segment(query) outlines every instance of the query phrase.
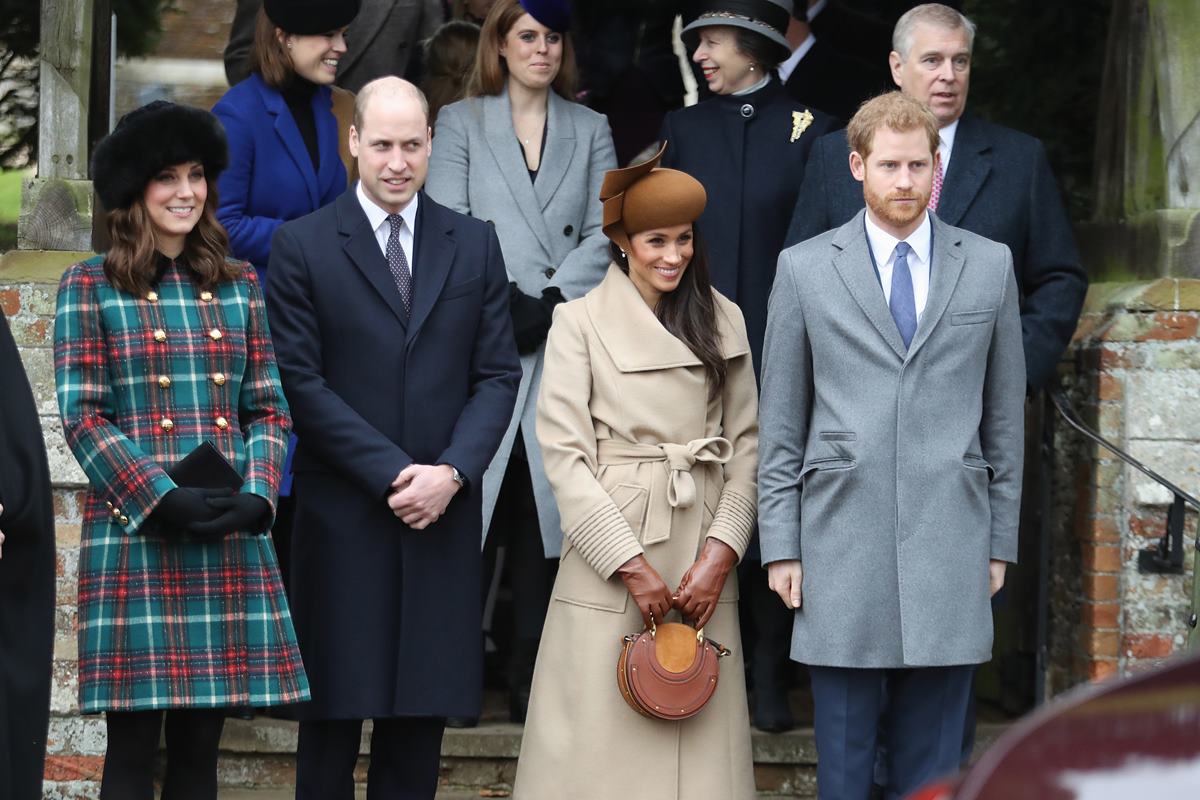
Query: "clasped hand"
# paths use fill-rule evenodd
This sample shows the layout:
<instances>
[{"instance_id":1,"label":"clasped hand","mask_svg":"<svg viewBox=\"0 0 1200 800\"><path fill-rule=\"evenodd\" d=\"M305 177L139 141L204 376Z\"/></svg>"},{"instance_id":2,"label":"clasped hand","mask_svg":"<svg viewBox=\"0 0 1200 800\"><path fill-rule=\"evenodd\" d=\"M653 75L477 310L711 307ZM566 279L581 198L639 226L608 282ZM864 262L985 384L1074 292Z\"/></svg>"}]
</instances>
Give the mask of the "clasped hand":
<instances>
[{"instance_id":1,"label":"clasped hand","mask_svg":"<svg viewBox=\"0 0 1200 800\"><path fill-rule=\"evenodd\" d=\"M448 504L461 486L454 480L452 467L445 465L428 465L410 464L401 471L391 485L392 490L387 502L394 515L414 530L423 530L438 520L445 512Z\"/></svg>"},{"instance_id":2,"label":"clasped hand","mask_svg":"<svg viewBox=\"0 0 1200 800\"><path fill-rule=\"evenodd\" d=\"M202 538L220 538L236 531L262 533L272 509L266 499L250 493L235 493L228 489L208 489L185 487L177 487L164 495L151 515L168 526L168 530L183 531Z\"/></svg>"},{"instance_id":3,"label":"clasped hand","mask_svg":"<svg viewBox=\"0 0 1200 800\"><path fill-rule=\"evenodd\" d=\"M692 621L697 628L703 628L715 612L726 578L737 562L737 553L722 541L708 537L698 558L684 575L675 591L671 592L659 574L642 555L635 556L618 569L618 573L637 605L647 628L651 623L651 618L661 622L672 608L678 609L684 618Z\"/></svg>"}]
</instances>

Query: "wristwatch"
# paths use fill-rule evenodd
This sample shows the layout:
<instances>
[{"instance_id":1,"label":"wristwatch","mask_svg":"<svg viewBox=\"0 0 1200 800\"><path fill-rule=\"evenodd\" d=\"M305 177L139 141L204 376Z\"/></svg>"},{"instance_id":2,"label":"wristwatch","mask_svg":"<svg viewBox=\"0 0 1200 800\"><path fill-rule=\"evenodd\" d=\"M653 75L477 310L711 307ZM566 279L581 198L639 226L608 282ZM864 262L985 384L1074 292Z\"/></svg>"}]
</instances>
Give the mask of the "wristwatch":
<instances>
[{"instance_id":1,"label":"wristwatch","mask_svg":"<svg viewBox=\"0 0 1200 800\"><path fill-rule=\"evenodd\" d=\"M457 482L460 488L464 487L466 482L466 477L454 466L450 464L446 464L444 465L449 466L452 472L452 477L455 482Z\"/></svg>"}]
</instances>

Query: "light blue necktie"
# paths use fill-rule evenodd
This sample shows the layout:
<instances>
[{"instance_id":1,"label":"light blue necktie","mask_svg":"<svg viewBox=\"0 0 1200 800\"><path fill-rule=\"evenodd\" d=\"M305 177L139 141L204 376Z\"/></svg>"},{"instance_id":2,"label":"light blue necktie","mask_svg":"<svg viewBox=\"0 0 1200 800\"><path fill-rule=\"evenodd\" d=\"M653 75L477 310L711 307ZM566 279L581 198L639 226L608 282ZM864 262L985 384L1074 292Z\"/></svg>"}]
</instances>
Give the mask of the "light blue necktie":
<instances>
[{"instance_id":1,"label":"light blue necktie","mask_svg":"<svg viewBox=\"0 0 1200 800\"><path fill-rule=\"evenodd\" d=\"M906 256L911 252L911 246L902 240L895 246L895 257L892 270L889 308L906 348L909 346L917 327L917 318L912 278Z\"/></svg>"}]
</instances>

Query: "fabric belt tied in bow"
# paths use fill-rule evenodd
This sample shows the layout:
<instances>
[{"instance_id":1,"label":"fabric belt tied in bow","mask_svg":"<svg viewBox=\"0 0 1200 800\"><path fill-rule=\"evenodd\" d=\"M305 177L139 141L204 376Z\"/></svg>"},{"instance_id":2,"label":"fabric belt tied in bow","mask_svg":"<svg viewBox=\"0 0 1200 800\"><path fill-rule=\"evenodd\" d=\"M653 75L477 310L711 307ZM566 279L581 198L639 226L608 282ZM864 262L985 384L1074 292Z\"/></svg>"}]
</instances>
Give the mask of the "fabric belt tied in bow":
<instances>
[{"instance_id":1,"label":"fabric belt tied in bow","mask_svg":"<svg viewBox=\"0 0 1200 800\"><path fill-rule=\"evenodd\" d=\"M666 461L667 465L666 476L667 480L666 495L670 508L690 508L697 500L696 484L691 472L696 463L726 464L733 455L733 445L722 436L691 440L686 444L664 443L656 445L604 439L598 443L597 457L599 465L606 466L642 462ZM648 544L668 539L670 531L670 518L662 519L651 506L643 543ZM651 497L658 496L660 473L657 473L650 489Z\"/></svg>"}]
</instances>

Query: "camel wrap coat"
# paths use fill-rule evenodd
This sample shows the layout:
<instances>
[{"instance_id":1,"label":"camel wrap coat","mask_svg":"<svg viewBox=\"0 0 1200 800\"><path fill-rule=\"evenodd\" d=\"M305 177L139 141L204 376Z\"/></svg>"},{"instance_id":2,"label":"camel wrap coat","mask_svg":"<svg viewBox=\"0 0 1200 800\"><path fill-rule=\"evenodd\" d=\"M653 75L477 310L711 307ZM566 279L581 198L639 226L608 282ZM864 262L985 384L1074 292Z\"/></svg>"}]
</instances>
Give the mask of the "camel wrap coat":
<instances>
[{"instance_id":1,"label":"camel wrap coat","mask_svg":"<svg viewBox=\"0 0 1200 800\"><path fill-rule=\"evenodd\" d=\"M549 336L537 410L537 435L561 516L564 535L563 554L539 650L514 792L518 800L551 798L651 800L735 800L754 797L750 732L738 626L736 571L731 572L705 634L734 650L734 657L721 660L718 689L708 705L688 721L668 722L644 718L627 706L616 687L616 665L624 635L642 630L641 615L615 570L642 552L673 590L711 535L744 555L756 520L757 409L756 386L744 321L737 306L714 291L722 350L729 362L724 391L710 398L704 368L693 353L661 325L628 277L613 264L599 287L559 307Z\"/></svg>"}]
</instances>

